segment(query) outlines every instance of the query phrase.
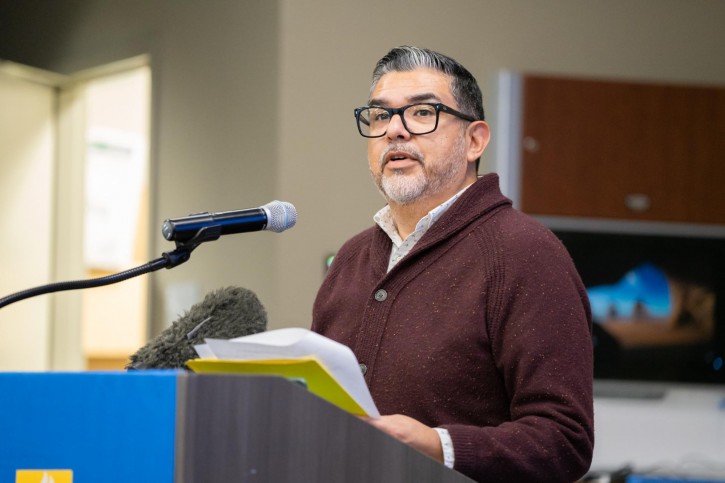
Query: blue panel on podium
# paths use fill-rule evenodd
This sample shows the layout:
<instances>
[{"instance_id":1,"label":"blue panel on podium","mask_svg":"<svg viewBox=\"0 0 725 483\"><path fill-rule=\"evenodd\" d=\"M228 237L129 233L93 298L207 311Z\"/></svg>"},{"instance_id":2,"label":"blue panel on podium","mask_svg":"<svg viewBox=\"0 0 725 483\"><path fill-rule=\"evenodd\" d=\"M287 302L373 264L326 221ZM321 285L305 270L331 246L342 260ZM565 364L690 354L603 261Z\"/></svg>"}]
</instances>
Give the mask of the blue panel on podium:
<instances>
[{"instance_id":1,"label":"blue panel on podium","mask_svg":"<svg viewBox=\"0 0 725 483\"><path fill-rule=\"evenodd\" d=\"M35 373L0 373L0 482L14 482L18 469L73 470L73 482L101 481L115 483L141 482L172 483L174 479L174 442L175 436L177 371L145 371L139 372Z\"/></svg>"}]
</instances>

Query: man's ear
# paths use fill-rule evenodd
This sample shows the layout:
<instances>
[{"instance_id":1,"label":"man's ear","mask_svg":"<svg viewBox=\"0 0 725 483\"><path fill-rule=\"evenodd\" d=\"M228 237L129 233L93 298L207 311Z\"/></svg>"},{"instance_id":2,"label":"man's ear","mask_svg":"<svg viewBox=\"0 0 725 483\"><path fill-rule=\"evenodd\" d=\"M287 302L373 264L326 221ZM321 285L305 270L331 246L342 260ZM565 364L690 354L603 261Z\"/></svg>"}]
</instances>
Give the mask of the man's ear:
<instances>
[{"instance_id":1,"label":"man's ear","mask_svg":"<svg viewBox=\"0 0 725 483\"><path fill-rule=\"evenodd\" d=\"M483 121L474 121L467 127L467 158L470 163L480 158L490 140L490 129L487 123Z\"/></svg>"}]
</instances>

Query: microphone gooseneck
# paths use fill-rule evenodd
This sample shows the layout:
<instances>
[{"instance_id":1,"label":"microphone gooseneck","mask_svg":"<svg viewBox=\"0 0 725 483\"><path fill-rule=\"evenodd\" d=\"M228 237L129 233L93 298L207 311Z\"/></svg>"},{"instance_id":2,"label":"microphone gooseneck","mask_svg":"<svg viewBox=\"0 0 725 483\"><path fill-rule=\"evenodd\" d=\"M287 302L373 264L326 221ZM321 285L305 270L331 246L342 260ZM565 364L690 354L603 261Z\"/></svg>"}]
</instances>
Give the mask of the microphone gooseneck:
<instances>
[{"instance_id":1,"label":"microphone gooseneck","mask_svg":"<svg viewBox=\"0 0 725 483\"><path fill-rule=\"evenodd\" d=\"M192 252L202 243L218 239L221 235L263 230L281 232L293 227L296 223L297 215L295 207L289 202L273 201L259 208L235 211L214 213L200 213L181 218L165 220L162 227L162 234L167 240L176 242L176 249L162 253L162 256L146 264L117 274L86 280L52 283L14 293L0 299L0 309L15 302L39 295L63 291L103 286L123 281L136 276L156 271L162 268L171 269L189 260Z\"/></svg>"}]
</instances>

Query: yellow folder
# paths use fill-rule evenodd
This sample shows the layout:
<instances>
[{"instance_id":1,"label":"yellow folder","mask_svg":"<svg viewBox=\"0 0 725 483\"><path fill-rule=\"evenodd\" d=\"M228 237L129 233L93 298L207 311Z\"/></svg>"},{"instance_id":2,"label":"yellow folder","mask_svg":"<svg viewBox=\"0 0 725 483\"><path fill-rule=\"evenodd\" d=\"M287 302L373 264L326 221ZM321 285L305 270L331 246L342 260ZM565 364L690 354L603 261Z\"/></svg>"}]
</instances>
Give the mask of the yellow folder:
<instances>
[{"instance_id":1,"label":"yellow folder","mask_svg":"<svg viewBox=\"0 0 725 483\"><path fill-rule=\"evenodd\" d=\"M235 374L258 375L270 375L284 377L290 379L300 379L304 380L309 391L327 401L353 414L367 416L366 412L362 408L336 380L319 360L313 356L290 359L238 360L196 359L187 362L187 366L197 373Z\"/></svg>"}]
</instances>

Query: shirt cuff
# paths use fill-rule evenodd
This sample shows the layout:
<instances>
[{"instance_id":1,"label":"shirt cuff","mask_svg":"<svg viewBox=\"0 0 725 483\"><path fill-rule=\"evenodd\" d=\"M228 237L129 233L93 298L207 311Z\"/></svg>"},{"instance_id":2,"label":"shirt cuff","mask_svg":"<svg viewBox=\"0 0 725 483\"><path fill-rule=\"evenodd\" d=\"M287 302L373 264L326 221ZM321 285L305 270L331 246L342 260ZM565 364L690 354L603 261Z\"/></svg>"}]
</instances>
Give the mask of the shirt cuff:
<instances>
[{"instance_id":1,"label":"shirt cuff","mask_svg":"<svg viewBox=\"0 0 725 483\"><path fill-rule=\"evenodd\" d=\"M452 469L454 466L455 457L454 456L454 452L452 440L449 433L447 429L443 428L433 428L437 433L440 439L443 452L444 462L445 466Z\"/></svg>"}]
</instances>

